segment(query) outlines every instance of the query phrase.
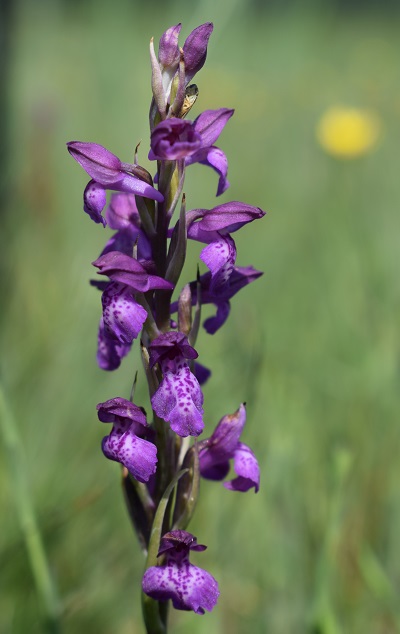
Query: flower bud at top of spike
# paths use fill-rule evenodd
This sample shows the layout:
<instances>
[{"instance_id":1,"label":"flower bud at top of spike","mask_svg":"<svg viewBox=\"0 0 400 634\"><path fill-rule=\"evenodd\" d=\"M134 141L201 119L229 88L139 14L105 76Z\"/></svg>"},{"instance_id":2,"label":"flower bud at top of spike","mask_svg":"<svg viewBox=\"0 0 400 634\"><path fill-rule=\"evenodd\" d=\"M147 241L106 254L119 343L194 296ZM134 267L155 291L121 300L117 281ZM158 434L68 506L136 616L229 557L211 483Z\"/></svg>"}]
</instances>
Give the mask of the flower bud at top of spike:
<instances>
[{"instance_id":1,"label":"flower bud at top of spike","mask_svg":"<svg viewBox=\"0 0 400 634\"><path fill-rule=\"evenodd\" d=\"M213 24L209 22L198 27L191 32L184 43L183 49L185 58L186 72L186 83L188 83L203 66L206 60L207 54L207 49L208 41L213 30Z\"/></svg>"}]
</instances>

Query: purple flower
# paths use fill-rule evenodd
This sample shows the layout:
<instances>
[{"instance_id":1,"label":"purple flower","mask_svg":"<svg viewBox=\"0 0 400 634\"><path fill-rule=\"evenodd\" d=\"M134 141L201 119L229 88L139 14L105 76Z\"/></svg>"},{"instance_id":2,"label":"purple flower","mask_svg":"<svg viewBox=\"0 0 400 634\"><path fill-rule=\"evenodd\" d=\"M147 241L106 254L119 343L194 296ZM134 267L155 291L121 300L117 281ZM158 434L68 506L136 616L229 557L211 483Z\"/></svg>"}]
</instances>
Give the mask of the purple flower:
<instances>
[{"instance_id":1,"label":"purple flower","mask_svg":"<svg viewBox=\"0 0 400 634\"><path fill-rule=\"evenodd\" d=\"M189 560L190 550L200 552L205 550L206 546L197 544L196 538L191 534L183 530L174 530L164 535L161 540L158 556L164 555L166 561L161 565L148 568L145 572L142 582L143 592L158 601L172 600L174 608L181 610L191 610L198 614L202 614L213 609L217 602L219 594L218 583L210 573L191 564Z\"/></svg>"},{"instance_id":2,"label":"purple flower","mask_svg":"<svg viewBox=\"0 0 400 634\"><path fill-rule=\"evenodd\" d=\"M176 118L169 118L159 123L152 132L151 139L151 150L149 154L149 159L174 160L185 158L196 152L201 146L201 136L195 130L191 122Z\"/></svg>"},{"instance_id":3,"label":"purple flower","mask_svg":"<svg viewBox=\"0 0 400 634\"><path fill-rule=\"evenodd\" d=\"M157 456L157 447L151 442L143 438L150 435L151 431L147 426L146 418L140 408L125 399L118 397L97 405L98 417L101 422L114 424L110 433L102 440L102 451L107 458L120 463L127 468L134 478L140 482L147 482L152 474L156 472Z\"/></svg>"},{"instance_id":4,"label":"purple flower","mask_svg":"<svg viewBox=\"0 0 400 634\"><path fill-rule=\"evenodd\" d=\"M229 282L230 277L233 272L236 259L236 248L235 243L230 234L250 222L263 217L265 213L260 208L234 201L217 206L211 210L201 209L190 211L186 216L189 238L208 244L201 252L200 257L210 270L211 274L210 291L215 293Z\"/></svg>"},{"instance_id":5,"label":"purple flower","mask_svg":"<svg viewBox=\"0 0 400 634\"><path fill-rule=\"evenodd\" d=\"M113 370L119 367L122 358L128 353L133 340L137 337L147 317L147 311L134 299L134 292L144 292L154 289L171 289L172 285L160 277L149 274L145 268L136 259L118 251L108 251L106 246L106 252L93 263L99 269L99 273L108 276L112 282L104 284L94 283L103 290L102 299L103 314L99 329L97 358L99 366L106 370Z\"/></svg>"},{"instance_id":6,"label":"purple flower","mask_svg":"<svg viewBox=\"0 0 400 634\"><path fill-rule=\"evenodd\" d=\"M200 163L212 167L219 175L219 180L217 196L223 193L229 186L227 178L228 163L225 154L218 148L214 144L234 111L230 109L222 108L221 109L204 111L194 122L187 121L177 118L169 118L159 123L154 129L151 136L151 149L149 153L149 160L162 159L175 160L184 158L186 166L196 163Z\"/></svg>"},{"instance_id":7,"label":"purple flower","mask_svg":"<svg viewBox=\"0 0 400 634\"><path fill-rule=\"evenodd\" d=\"M82 166L92 179L85 188L84 195L84 211L97 223L102 223L104 227L107 221L100 215L106 203L106 197L105 190L114 190L133 194L161 202L163 201L163 195L153 187L148 181L150 177L144 169L134 164L122 163L118 157L99 144L74 141L67 143L68 150L75 160Z\"/></svg>"},{"instance_id":8,"label":"purple flower","mask_svg":"<svg viewBox=\"0 0 400 634\"><path fill-rule=\"evenodd\" d=\"M154 367L155 363L159 363L163 374L163 380L151 400L153 409L159 417L170 423L171 429L180 436L199 436L204 429L203 416L203 395L198 381L190 369L185 359L197 359L197 352L189 344L187 338L183 333L171 331L158 336L150 345L150 367Z\"/></svg>"},{"instance_id":9,"label":"purple flower","mask_svg":"<svg viewBox=\"0 0 400 634\"><path fill-rule=\"evenodd\" d=\"M253 487L258 491L260 478L258 462L254 454L248 446L240 442L240 437L246 421L246 411L243 403L234 414L225 416L220 420L211 437L199 443L199 453L200 475L205 478L218 481L224 479L229 471L231 458L234 462L234 469L237 475L234 479L223 484L227 489L244 492Z\"/></svg>"}]
</instances>

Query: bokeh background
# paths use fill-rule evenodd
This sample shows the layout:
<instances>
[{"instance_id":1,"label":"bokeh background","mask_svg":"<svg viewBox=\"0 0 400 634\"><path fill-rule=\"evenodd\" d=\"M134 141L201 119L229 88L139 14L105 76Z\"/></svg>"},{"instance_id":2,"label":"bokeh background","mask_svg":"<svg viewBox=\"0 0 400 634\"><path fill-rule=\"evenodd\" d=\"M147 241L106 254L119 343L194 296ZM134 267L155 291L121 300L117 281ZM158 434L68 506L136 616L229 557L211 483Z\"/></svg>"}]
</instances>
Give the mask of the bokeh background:
<instances>
[{"instance_id":1,"label":"bokeh background","mask_svg":"<svg viewBox=\"0 0 400 634\"><path fill-rule=\"evenodd\" d=\"M142 634L138 583L144 565L121 499L118 465L105 461L98 447L104 430L95 417L95 404L116 395L128 397L135 369L141 367L137 348L116 373L103 373L94 364L101 295L88 285L92 265L109 234L82 213L82 190L88 178L66 152L66 140L97 141L128 162L138 141L142 140L141 161L147 166L149 85L148 41L181 20L184 37L201 22L215 22L207 63L196 79L201 94L192 115L209 108L234 107L236 112L218 143L229 156L231 187L220 201L243 200L268 210L267 218L237 233L238 264L264 269L266 275L235 297L227 326L213 337L201 334L198 345L201 359L214 373L204 390L207 433L242 401L247 401L248 421L243 440L256 450L263 474L259 495L229 493L218 483L204 482L192 529L208 550L192 559L219 579L221 594L217 609L203 617L181 612L173 613L171 632L201 634L391 634L400 631L400 451L398 402L399 362L399 293L398 270L399 216L400 51L398 3L387 2L220 0L138 2L134 0L51 1L3 0L1 7L0 171L1 197L1 379L8 430L13 417L24 450L13 473L10 442L0 444L0 633L34 634L46 631L15 501L18 477L25 478L61 604L62 631L69 634ZM216 175L200 165L188 171L185 188L189 207L215 206ZM197 254L195 245L185 279L193 279ZM137 399L147 406L146 385L140 379Z\"/></svg>"}]
</instances>

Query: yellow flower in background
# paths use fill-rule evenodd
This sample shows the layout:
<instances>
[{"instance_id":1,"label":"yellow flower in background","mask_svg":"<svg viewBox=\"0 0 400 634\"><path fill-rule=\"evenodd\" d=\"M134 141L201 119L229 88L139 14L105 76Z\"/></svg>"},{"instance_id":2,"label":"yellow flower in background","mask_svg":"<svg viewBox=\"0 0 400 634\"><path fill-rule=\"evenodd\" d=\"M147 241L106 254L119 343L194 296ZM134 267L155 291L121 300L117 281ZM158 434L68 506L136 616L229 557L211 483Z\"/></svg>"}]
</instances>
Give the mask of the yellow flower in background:
<instances>
[{"instance_id":1,"label":"yellow flower in background","mask_svg":"<svg viewBox=\"0 0 400 634\"><path fill-rule=\"evenodd\" d=\"M325 151L330 154L340 158L355 158L365 154L371 150L376 144L380 135L381 129L381 123L379 117L371 111L364 109L337 107L331 107L322 116L317 125L316 132L317 138L320 144Z\"/></svg>"}]
</instances>

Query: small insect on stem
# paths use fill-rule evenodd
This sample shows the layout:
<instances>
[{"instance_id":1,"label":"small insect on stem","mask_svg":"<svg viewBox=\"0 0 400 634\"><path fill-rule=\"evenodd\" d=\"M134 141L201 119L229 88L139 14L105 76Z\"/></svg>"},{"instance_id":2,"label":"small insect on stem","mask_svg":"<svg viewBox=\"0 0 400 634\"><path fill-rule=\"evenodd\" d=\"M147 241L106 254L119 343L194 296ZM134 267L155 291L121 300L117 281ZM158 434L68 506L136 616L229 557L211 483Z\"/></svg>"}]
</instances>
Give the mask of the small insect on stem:
<instances>
[{"instance_id":1,"label":"small insect on stem","mask_svg":"<svg viewBox=\"0 0 400 634\"><path fill-rule=\"evenodd\" d=\"M195 103L198 97L199 93L198 88L196 84L191 84L186 88L184 101L180 112L178 117L183 119L189 112Z\"/></svg>"}]
</instances>

